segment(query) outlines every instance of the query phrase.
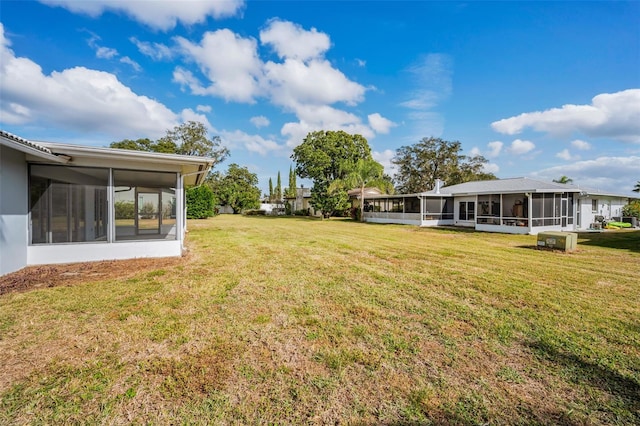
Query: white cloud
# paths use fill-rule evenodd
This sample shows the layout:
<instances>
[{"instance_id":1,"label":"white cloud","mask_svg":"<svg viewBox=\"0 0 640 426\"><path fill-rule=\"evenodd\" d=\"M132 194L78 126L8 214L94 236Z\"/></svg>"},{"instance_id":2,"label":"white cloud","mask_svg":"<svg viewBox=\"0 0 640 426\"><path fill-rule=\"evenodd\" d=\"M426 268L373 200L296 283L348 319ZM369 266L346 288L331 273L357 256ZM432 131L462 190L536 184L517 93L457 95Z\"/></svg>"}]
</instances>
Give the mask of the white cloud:
<instances>
[{"instance_id":1,"label":"white cloud","mask_svg":"<svg viewBox=\"0 0 640 426\"><path fill-rule=\"evenodd\" d=\"M500 171L500 169L498 165L494 163L485 163L482 168L485 173L491 173L495 175L496 174Z\"/></svg>"},{"instance_id":2,"label":"white cloud","mask_svg":"<svg viewBox=\"0 0 640 426\"><path fill-rule=\"evenodd\" d=\"M224 142L228 142L230 145L241 146L251 152L255 152L261 155L265 155L276 152L283 151L285 147L270 139L266 139L259 135L251 135L238 130L232 132L226 131L221 131L221 137Z\"/></svg>"},{"instance_id":3,"label":"white cloud","mask_svg":"<svg viewBox=\"0 0 640 426\"><path fill-rule=\"evenodd\" d=\"M391 162L395 155L395 151L387 149L381 152L375 151L372 152L372 156L374 160L383 165L385 173L392 177L395 173L395 166Z\"/></svg>"},{"instance_id":4,"label":"white cloud","mask_svg":"<svg viewBox=\"0 0 640 426\"><path fill-rule=\"evenodd\" d=\"M196 110L200 112L209 113L212 111L212 107L207 105L198 105L196 108Z\"/></svg>"},{"instance_id":5,"label":"white cloud","mask_svg":"<svg viewBox=\"0 0 640 426\"><path fill-rule=\"evenodd\" d=\"M452 89L452 60L449 55L441 54L428 54L421 58L419 62L414 65L407 70L415 86L409 97L411 98L401 103L401 106L411 109L424 110L433 108L440 102L444 100L450 96Z\"/></svg>"},{"instance_id":6,"label":"white cloud","mask_svg":"<svg viewBox=\"0 0 640 426\"><path fill-rule=\"evenodd\" d=\"M179 121L178 116L164 105L145 96L138 95L119 81L115 75L82 67L71 68L45 75L40 66L27 58L17 57L9 47L10 43L5 37L4 28L0 22L0 97L3 101L0 105L0 122L10 124L22 124L29 123L58 126L91 132L102 132L117 138L156 137L161 136L167 128L175 126Z\"/></svg>"},{"instance_id":7,"label":"white cloud","mask_svg":"<svg viewBox=\"0 0 640 426\"><path fill-rule=\"evenodd\" d=\"M498 156L500 154L504 144L500 141L492 141L487 144L489 150L486 155L489 158L494 158Z\"/></svg>"},{"instance_id":8,"label":"white cloud","mask_svg":"<svg viewBox=\"0 0 640 426\"><path fill-rule=\"evenodd\" d=\"M175 54L174 50L168 46L160 43L152 42L154 43L141 41L134 37L131 37L129 40L135 45L141 53L157 61L164 60L169 60L173 58Z\"/></svg>"},{"instance_id":9,"label":"white cloud","mask_svg":"<svg viewBox=\"0 0 640 426\"><path fill-rule=\"evenodd\" d=\"M535 149L535 145L533 142L524 140L517 139L513 141L508 149L509 152L516 155L520 155L528 153Z\"/></svg>"},{"instance_id":10,"label":"white cloud","mask_svg":"<svg viewBox=\"0 0 640 426\"><path fill-rule=\"evenodd\" d=\"M219 96L229 101L254 103L254 99L259 93L259 80L261 73L261 63L258 57L256 41L251 38L242 38L226 28L212 32L205 33L200 44L195 44L182 37L175 37L177 42L186 56L197 64L200 70L211 83L208 87L203 86L197 78L189 71L178 67L174 72L174 81L189 87L194 94Z\"/></svg>"},{"instance_id":11,"label":"white cloud","mask_svg":"<svg viewBox=\"0 0 640 426\"><path fill-rule=\"evenodd\" d=\"M571 146L579 150L590 150L591 148L591 144L582 140L577 139L571 142Z\"/></svg>"},{"instance_id":12,"label":"white cloud","mask_svg":"<svg viewBox=\"0 0 640 426\"><path fill-rule=\"evenodd\" d=\"M606 137L626 142L640 143L640 89L630 89L610 94L601 94L594 97L590 105L565 105L560 108L554 108L547 110L521 114L492 123L492 128L498 132L511 135L519 133L529 127L537 131L560 135L565 135L579 132L592 137Z\"/></svg>"},{"instance_id":13,"label":"white cloud","mask_svg":"<svg viewBox=\"0 0 640 426\"><path fill-rule=\"evenodd\" d=\"M105 47L98 47L96 50L96 57L103 59L111 59L117 56L118 56L118 52L116 49Z\"/></svg>"},{"instance_id":14,"label":"white cloud","mask_svg":"<svg viewBox=\"0 0 640 426\"><path fill-rule=\"evenodd\" d=\"M473 147L470 152L470 156L474 156L481 155L488 158L494 158L498 156L501 152L504 145L501 141L492 141L487 144L488 151L484 152L477 147Z\"/></svg>"},{"instance_id":15,"label":"white cloud","mask_svg":"<svg viewBox=\"0 0 640 426\"><path fill-rule=\"evenodd\" d=\"M342 102L353 106L364 99L365 88L361 85L350 80L340 71L336 69L326 60L313 60L307 63L293 59L288 59L281 63L267 62L264 67L266 80L268 84L268 89L273 103L295 111L300 104L332 104L338 102Z\"/></svg>"},{"instance_id":16,"label":"white cloud","mask_svg":"<svg viewBox=\"0 0 640 426\"><path fill-rule=\"evenodd\" d=\"M204 114L200 114L196 112L191 109L187 108L182 110L180 114L180 121L184 123L184 122L193 121L202 123L205 127L210 133L217 133L217 131L211 124L208 119Z\"/></svg>"},{"instance_id":17,"label":"white cloud","mask_svg":"<svg viewBox=\"0 0 640 426\"><path fill-rule=\"evenodd\" d=\"M259 128L269 126L270 122L267 118L268 117L260 116L255 116L250 119L250 121L255 127Z\"/></svg>"},{"instance_id":18,"label":"white cloud","mask_svg":"<svg viewBox=\"0 0 640 426\"><path fill-rule=\"evenodd\" d=\"M321 130L342 130L351 134L359 134L368 139L372 139L375 135L373 131L369 126L362 124L360 118L353 114L325 105L318 106L314 105L302 105L296 110L300 121L287 123L281 128L281 134L287 137L287 146L294 147L301 143L309 132Z\"/></svg>"},{"instance_id":19,"label":"white cloud","mask_svg":"<svg viewBox=\"0 0 640 426\"><path fill-rule=\"evenodd\" d=\"M534 173L531 176L549 181L563 175L568 176L573 179L574 185L622 194L637 195L631 191L635 183L638 179L638 164L640 164L640 156L630 156L628 157L600 157L590 160L585 160L544 169Z\"/></svg>"},{"instance_id":20,"label":"white cloud","mask_svg":"<svg viewBox=\"0 0 640 426\"><path fill-rule=\"evenodd\" d=\"M568 161L579 159L579 157L575 156L577 157L572 156L568 149L563 149L563 150L557 153L556 154L555 156L561 159Z\"/></svg>"},{"instance_id":21,"label":"white cloud","mask_svg":"<svg viewBox=\"0 0 640 426\"><path fill-rule=\"evenodd\" d=\"M381 134L388 134L391 128L398 125L377 113L375 113L368 115L368 119L369 125L375 132Z\"/></svg>"},{"instance_id":22,"label":"white cloud","mask_svg":"<svg viewBox=\"0 0 640 426\"><path fill-rule=\"evenodd\" d=\"M364 99L366 88L348 78L323 57L330 44L328 37L316 30L307 31L293 23L274 20L259 35L263 43L273 46L283 60L279 62L270 61L264 62L260 59L256 39L245 38L226 29L205 33L200 43L194 43L182 37L174 38L183 54L197 65L204 78L198 76L190 69L178 67L174 70L173 80L196 95L208 95L221 97L228 101L254 103L259 98L266 98L270 103L296 115L298 122L287 122L281 129L281 134L288 138L287 145L292 146L299 144L309 131L324 129L331 130L342 130L372 138L378 132L388 131L393 123L375 112L366 124L358 116L331 106L339 102L353 107Z\"/></svg>"},{"instance_id":23,"label":"white cloud","mask_svg":"<svg viewBox=\"0 0 640 426\"><path fill-rule=\"evenodd\" d=\"M129 65L133 67L135 71L140 72L142 69L140 65L136 62L127 56L125 56L120 59L121 64L122 63L124 63Z\"/></svg>"},{"instance_id":24,"label":"white cloud","mask_svg":"<svg viewBox=\"0 0 640 426\"><path fill-rule=\"evenodd\" d=\"M449 97L452 90L452 79L453 61L449 55L433 53L422 56L417 63L407 69L408 75L407 82L413 86L407 96L408 98L399 105L410 110L407 116L413 134L411 138L418 139L427 136L438 136L442 134L444 127L444 119L442 115L432 110Z\"/></svg>"},{"instance_id":25,"label":"white cloud","mask_svg":"<svg viewBox=\"0 0 640 426\"><path fill-rule=\"evenodd\" d=\"M355 59L357 66L361 67L365 67L366 65L366 61L358 58Z\"/></svg>"},{"instance_id":26,"label":"white cloud","mask_svg":"<svg viewBox=\"0 0 640 426\"><path fill-rule=\"evenodd\" d=\"M263 45L271 45L279 57L284 59L289 58L304 61L311 59L322 57L331 46L329 36L312 28L308 31L303 29L300 25L287 21L283 21L275 19L270 21L265 29L260 32L260 40Z\"/></svg>"},{"instance_id":27,"label":"white cloud","mask_svg":"<svg viewBox=\"0 0 640 426\"><path fill-rule=\"evenodd\" d=\"M234 16L241 12L244 6L244 0L194 0L187 3L176 1L153 1L93 0L89 1L67 0L40 0L40 2L52 6L60 6L74 13L85 14L95 18L99 16L106 11L121 12L133 19L155 29L170 30L179 22L185 25L191 25L205 22L208 16L218 19Z\"/></svg>"}]
</instances>

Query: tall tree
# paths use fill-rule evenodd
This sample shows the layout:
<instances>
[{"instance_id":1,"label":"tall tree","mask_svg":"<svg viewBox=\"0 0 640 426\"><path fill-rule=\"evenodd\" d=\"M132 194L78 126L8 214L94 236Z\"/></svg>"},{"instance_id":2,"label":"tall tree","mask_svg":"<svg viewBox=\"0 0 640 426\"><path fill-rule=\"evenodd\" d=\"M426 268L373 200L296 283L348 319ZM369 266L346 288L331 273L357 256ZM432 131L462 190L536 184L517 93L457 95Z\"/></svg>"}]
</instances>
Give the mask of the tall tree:
<instances>
[{"instance_id":1,"label":"tall tree","mask_svg":"<svg viewBox=\"0 0 640 426\"><path fill-rule=\"evenodd\" d=\"M114 148L187 155L210 157L214 159L216 165L228 157L230 151L225 147L221 146L221 141L218 135L209 139L207 130L203 123L193 121L189 121L166 131L166 135L155 142L147 138L135 140L125 139L121 141L111 143L109 147Z\"/></svg>"},{"instance_id":2,"label":"tall tree","mask_svg":"<svg viewBox=\"0 0 640 426\"><path fill-rule=\"evenodd\" d=\"M640 193L640 181L637 181L637 182L634 187L633 192L637 192Z\"/></svg>"},{"instance_id":3,"label":"tall tree","mask_svg":"<svg viewBox=\"0 0 640 426\"><path fill-rule=\"evenodd\" d=\"M260 207L260 196L261 192L258 186L258 178L256 174L251 172L245 167L241 167L234 163L229 165L227 173L223 174L217 172L210 176L207 181L216 197L222 205L227 205L231 207L236 214L244 210L256 208Z\"/></svg>"},{"instance_id":4,"label":"tall tree","mask_svg":"<svg viewBox=\"0 0 640 426\"><path fill-rule=\"evenodd\" d=\"M285 195L290 198L295 198L296 196L296 190L297 186L296 179L296 175L294 170L292 166L290 166L288 182L288 187L285 191Z\"/></svg>"},{"instance_id":5,"label":"tall tree","mask_svg":"<svg viewBox=\"0 0 640 426\"><path fill-rule=\"evenodd\" d=\"M330 193L330 185L334 180L344 178L349 168L354 166L359 159L372 160L371 151L366 139L360 135L352 135L342 131L316 131L308 134L302 143L295 148L292 157L296 164L296 175L305 178L313 179L312 196L312 205L323 213L323 217L328 217L337 211L342 210L348 207L348 198L345 189L334 189Z\"/></svg>"},{"instance_id":6,"label":"tall tree","mask_svg":"<svg viewBox=\"0 0 640 426\"><path fill-rule=\"evenodd\" d=\"M573 179L570 178L564 175L557 179L553 179L552 181L556 183L565 184L569 184L573 183Z\"/></svg>"},{"instance_id":7,"label":"tall tree","mask_svg":"<svg viewBox=\"0 0 640 426\"><path fill-rule=\"evenodd\" d=\"M166 135L157 141L158 147L165 147L170 150L175 145L175 153L179 154L200 156L213 158L218 163L224 160L229 154L228 148L221 146L220 136L215 136L210 139L206 128L203 123L194 121L189 121L178 126L171 130L167 130Z\"/></svg>"},{"instance_id":8,"label":"tall tree","mask_svg":"<svg viewBox=\"0 0 640 426\"><path fill-rule=\"evenodd\" d=\"M417 193L432 189L435 185L436 179L443 180L448 186L472 180L482 180L495 179L494 175L483 170L487 160L481 156L468 157L461 154L461 144L457 141L447 141L440 138L424 138L419 142L410 146L403 146L397 149L392 162L397 168L395 178L397 191L404 193Z\"/></svg>"},{"instance_id":9,"label":"tall tree","mask_svg":"<svg viewBox=\"0 0 640 426\"><path fill-rule=\"evenodd\" d=\"M268 199L270 203L273 202L274 198L274 193L272 180L273 179L269 178L269 192Z\"/></svg>"},{"instance_id":10,"label":"tall tree","mask_svg":"<svg viewBox=\"0 0 640 426\"><path fill-rule=\"evenodd\" d=\"M278 171L277 177L277 181L275 189L275 194L274 192L276 202L279 203L282 201L282 191L281 178L280 171Z\"/></svg>"},{"instance_id":11,"label":"tall tree","mask_svg":"<svg viewBox=\"0 0 640 426\"><path fill-rule=\"evenodd\" d=\"M364 220L365 187L369 186L382 187L379 189L384 189L386 183L383 177L384 167L373 159L360 159L354 164L349 164L345 170L346 174L343 178L335 180L330 186L331 190L337 187L341 187L347 190L358 188L360 189L360 221Z\"/></svg>"}]
</instances>

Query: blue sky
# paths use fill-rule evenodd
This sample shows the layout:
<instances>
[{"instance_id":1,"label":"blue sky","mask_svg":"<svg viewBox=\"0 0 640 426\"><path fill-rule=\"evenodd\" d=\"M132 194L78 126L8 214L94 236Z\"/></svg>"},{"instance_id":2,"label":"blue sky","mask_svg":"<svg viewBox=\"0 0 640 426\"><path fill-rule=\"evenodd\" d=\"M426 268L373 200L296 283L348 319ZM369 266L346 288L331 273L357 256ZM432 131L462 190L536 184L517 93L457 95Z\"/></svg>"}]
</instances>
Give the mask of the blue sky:
<instances>
[{"instance_id":1,"label":"blue sky","mask_svg":"<svg viewBox=\"0 0 640 426\"><path fill-rule=\"evenodd\" d=\"M501 178L524 176L549 180L567 175L580 185L628 195L640 176L640 2L550 2L222 1L189 1L43 0L39 2L3 0L0 6L0 127L27 139L104 146L121 139L158 138L168 129L187 120L200 120L231 150L231 157L217 169L224 170L232 161L257 173L263 193L279 171L286 187L292 149L312 130L343 130L364 135L388 173L394 174L390 162L397 148L430 136L461 141L465 155L482 154L490 160L487 169Z\"/></svg>"}]
</instances>

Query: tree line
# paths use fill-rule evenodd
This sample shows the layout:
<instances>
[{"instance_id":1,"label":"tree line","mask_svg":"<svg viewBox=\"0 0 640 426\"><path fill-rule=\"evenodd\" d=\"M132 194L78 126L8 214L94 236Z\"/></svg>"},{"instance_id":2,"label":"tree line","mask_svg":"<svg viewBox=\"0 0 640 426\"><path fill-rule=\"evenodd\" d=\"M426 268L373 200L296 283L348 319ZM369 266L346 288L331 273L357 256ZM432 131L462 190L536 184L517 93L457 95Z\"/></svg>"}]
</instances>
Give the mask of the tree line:
<instances>
[{"instance_id":1,"label":"tree line","mask_svg":"<svg viewBox=\"0 0 640 426\"><path fill-rule=\"evenodd\" d=\"M268 200L272 202L296 196L296 177L306 178L314 182L311 191L311 205L325 217L342 213L350 207L348 191L354 189L359 191L360 209L364 207L365 187L376 187L383 193L417 193L427 191L433 188L437 179L451 185L473 180L496 179L494 175L483 170L487 162L483 156L463 156L460 142L431 137L422 139L418 143L398 148L391 162L397 169L393 178L385 174L383 166L373 159L370 146L363 136L342 131L327 131L323 130L309 133L293 151L291 158L296 165L289 170L289 186L283 191L279 171L275 188L270 177ZM230 206L235 213L259 207L261 195L256 174L233 162L225 173L212 170L201 187L187 189L186 194L189 218L213 216L215 205ZM229 150L222 146L219 136L209 137L206 127L202 123L190 121L166 131L166 135L156 141L147 138L134 140L127 139L109 144L111 148L128 149L165 153L202 156L214 159L214 166L225 160L230 154Z\"/></svg>"},{"instance_id":2,"label":"tree line","mask_svg":"<svg viewBox=\"0 0 640 426\"><path fill-rule=\"evenodd\" d=\"M370 146L363 136L342 131L327 131L323 130L309 133L293 151L291 157L296 167L290 167L288 185L283 191L280 172L278 172L275 187L270 177L268 202L280 202L284 199L296 197L297 177L310 179L313 184L311 191L311 205L325 217L345 213L350 207L348 191L357 189L360 207L359 217L363 217L365 189L369 187L378 188L382 194L403 193L419 193L433 189L437 179L449 186L469 181L497 179L495 175L485 171L486 159L481 155L469 156L463 155L460 141L450 141L432 137L424 138L412 145L402 146L397 149L391 163L397 169L393 178L385 174L383 166L373 159ZM225 172L211 170L202 186L186 189L187 210L189 218L202 218L213 216L215 205L228 206L236 213L259 207L261 195L257 174L233 162ZM127 139L109 144L111 148L128 149L164 153L201 156L212 158L215 166L231 155L218 136L209 137L206 127L201 122L189 121L166 131L166 135L155 141L146 138L134 140ZM553 182L571 184L574 180L564 175ZM633 187L633 192L640 192L640 180Z\"/></svg>"}]
</instances>

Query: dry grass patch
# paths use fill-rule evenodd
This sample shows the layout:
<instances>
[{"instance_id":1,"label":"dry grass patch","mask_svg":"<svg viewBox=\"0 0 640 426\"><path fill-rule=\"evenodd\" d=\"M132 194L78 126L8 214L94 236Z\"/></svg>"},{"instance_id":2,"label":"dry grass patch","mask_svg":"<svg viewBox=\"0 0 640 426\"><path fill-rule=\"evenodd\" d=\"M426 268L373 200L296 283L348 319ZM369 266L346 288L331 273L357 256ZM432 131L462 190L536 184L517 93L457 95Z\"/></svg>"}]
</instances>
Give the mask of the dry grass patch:
<instances>
[{"instance_id":1,"label":"dry grass patch","mask_svg":"<svg viewBox=\"0 0 640 426\"><path fill-rule=\"evenodd\" d=\"M114 274L91 276L54 287L36 285L0 296L0 352L5 363L0 372L0 423L46 423L69 422L112 423L230 423L483 424L487 423L562 424L640 423L640 289L636 281L640 273L640 232L581 237L578 252L570 254L534 250L535 237L362 224L344 220L319 221L297 218L220 216L210 220L189 222L189 257L145 268L114 268Z\"/></svg>"}]
</instances>

